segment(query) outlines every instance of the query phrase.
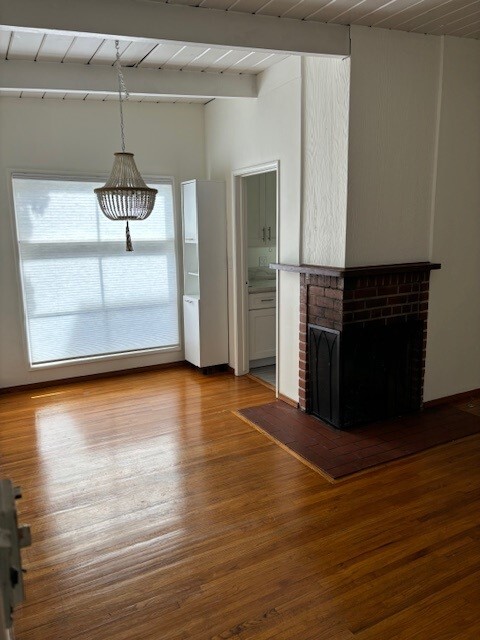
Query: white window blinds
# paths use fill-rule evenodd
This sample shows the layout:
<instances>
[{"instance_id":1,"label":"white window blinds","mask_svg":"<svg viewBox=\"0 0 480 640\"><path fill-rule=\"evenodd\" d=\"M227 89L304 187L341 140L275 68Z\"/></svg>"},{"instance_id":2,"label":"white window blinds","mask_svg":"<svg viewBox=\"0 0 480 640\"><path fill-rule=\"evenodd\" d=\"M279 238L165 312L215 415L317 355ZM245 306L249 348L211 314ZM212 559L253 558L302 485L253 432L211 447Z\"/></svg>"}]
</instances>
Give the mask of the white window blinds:
<instances>
[{"instance_id":1,"label":"white window blinds","mask_svg":"<svg viewBox=\"0 0 480 640\"><path fill-rule=\"evenodd\" d=\"M96 356L179 346L177 273L172 182L165 180L153 184L158 190L154 211L146 221L129 223L135 252L125 252L125 222L111 222L101 213L93 190L104 182L28 176L13 176L13 187L30 360L31 364L36 365Z\"/></svg>"}]
</instances>

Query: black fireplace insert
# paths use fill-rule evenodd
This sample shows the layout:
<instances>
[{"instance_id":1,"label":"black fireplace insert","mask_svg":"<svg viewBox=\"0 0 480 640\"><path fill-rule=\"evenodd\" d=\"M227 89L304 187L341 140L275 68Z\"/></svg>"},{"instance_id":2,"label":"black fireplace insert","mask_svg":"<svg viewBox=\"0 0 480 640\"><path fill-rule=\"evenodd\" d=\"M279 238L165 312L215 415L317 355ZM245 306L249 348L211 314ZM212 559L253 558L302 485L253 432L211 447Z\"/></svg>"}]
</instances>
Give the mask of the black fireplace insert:
<instances>
[{"instance_id":1,"label":"black fireplace insert","mask_svg":"<svg viewBox=\"0 0 480 640\"><path fill-rule=\"evenodd\" d=\"M347 429L357 425L406 414L420 409L422 401L422 349L424 321L417 319L402 320L401 322L388 324L362 323L346 326L341 332L312 324L308 325L308 384L307 411L338 428Z\"/></svg>"}]
</instances>

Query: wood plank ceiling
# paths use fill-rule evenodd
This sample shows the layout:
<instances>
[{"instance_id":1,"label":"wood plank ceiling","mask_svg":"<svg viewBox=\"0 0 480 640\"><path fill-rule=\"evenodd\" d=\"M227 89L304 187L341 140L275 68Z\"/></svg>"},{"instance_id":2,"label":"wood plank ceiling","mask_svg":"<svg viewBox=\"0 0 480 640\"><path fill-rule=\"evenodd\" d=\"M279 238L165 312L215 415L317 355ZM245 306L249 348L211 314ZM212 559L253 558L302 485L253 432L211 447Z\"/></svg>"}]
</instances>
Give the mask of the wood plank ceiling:
<instances>
[{"instance_id":1,"label":"wood plank ceiling","mask_svg":"<svg viewBox=\"0 0 480 640\"><path fill-rule=\"evenodd\" d=\"M465 0L154 0L160 2L257 14L348 25L360 25L438 35L449 35L476 38L480 38L480 0Z\"/></svg>"},{"instance_id":2,"label":"wood plank ceiling","mask_svg":"<svg viewBox=\"0 0 480 640\"><path fill-rule=\"evenodd\" d=\"M200 10L212 9L349 25L360 25L436 35L447 35L480 39L480 0L150 0L157 2L193 6ZM182 70L217 73L248 74L255 75L285 58L286 54L164 42L122 40L120 46L122 65L131 67ZM72 36L32 31L0 31L0 59L66 63L71 62L96 65L113 65L115 55L114 40L95 36ZM24 92L1 90L0 95L31 97L109 100L117 98L107 94L60 94L56 92ZM209 102L203 98L141 97L132 96L131 100L162 102Z\"/></svg>"},{"instance_id":3,"label":"wood plank ceiling","mask_svg":"<svg viewBox=\"0 0 480 640\"><path fill-rule=\"evenodd\" d=\"M176 43L157 42L150 40L140 41L120 40L120 50L122 66L130 67L194 71L201 72L256 75L267 68L286 58L287 54L191 45ZM115 49L114 40L101 37L74 36L28 31L0 31L0 60L24 60L34 62L72 63L94 65L113 65L115 58ZM94 93L70 93L0 90L0 95L15 97L38 97L56 99L118 100L117 95ZM205 103L210 101L202 98L143 97L131 96L132 101Z\"/></svg>"}]
</instances>

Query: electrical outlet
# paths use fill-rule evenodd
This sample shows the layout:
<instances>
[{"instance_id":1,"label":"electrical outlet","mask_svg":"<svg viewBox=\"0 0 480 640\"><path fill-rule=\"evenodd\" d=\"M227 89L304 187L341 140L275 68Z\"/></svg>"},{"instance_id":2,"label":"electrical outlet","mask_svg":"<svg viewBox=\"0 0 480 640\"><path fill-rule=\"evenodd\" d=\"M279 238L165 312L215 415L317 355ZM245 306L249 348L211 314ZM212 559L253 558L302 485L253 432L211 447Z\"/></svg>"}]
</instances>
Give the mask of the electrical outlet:
<instances>
[{"instance_id":1,"label":"electrical outlet","mask_svg":"<svg viewBox=\"0 0 480 640\"><path fill-rule=\"evenodd\" d=\"M264 256L259 256L259 266L262 267L268 267L269 262L268 257L269 256L262 255Z\"/></svg>"}]
</instances>

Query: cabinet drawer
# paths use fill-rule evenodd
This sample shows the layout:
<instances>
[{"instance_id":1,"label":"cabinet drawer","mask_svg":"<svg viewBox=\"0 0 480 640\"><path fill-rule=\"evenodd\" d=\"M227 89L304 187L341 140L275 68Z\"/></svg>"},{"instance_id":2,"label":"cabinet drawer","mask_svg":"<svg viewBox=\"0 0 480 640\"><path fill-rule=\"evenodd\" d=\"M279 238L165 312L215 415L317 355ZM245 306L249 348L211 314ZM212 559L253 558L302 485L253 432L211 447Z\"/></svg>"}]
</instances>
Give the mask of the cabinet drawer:
<instances>
[{"instance_id":1,"label":"cabinet drawer","mask_svg":"<svg viewBox=\"0 0 480 640\"><path fill-rule=\"evenodd\" d=\"M253 293L249 294L249 309L275 308L276 304L276 292L268 292L266 293Z\"/></svg>"}]
</instances>

